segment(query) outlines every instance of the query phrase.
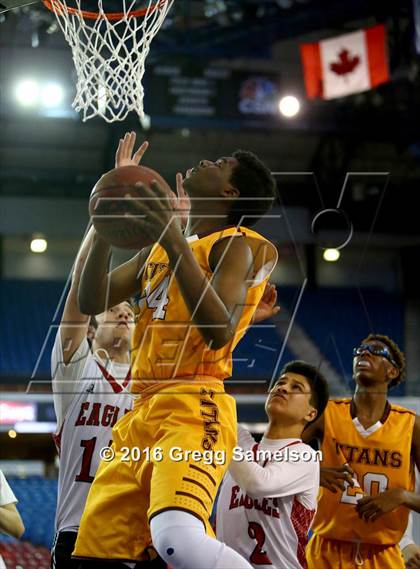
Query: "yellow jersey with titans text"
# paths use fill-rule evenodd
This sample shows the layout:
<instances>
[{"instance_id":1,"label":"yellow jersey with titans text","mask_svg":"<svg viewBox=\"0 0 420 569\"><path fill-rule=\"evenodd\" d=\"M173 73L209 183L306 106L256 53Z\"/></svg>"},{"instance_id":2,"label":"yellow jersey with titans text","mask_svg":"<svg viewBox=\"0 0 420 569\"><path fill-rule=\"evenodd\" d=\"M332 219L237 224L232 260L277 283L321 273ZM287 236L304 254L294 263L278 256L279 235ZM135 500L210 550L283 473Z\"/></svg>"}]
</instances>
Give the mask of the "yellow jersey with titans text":
<instances>
[{"instance_id":1,"label":"yellow jersey with titans text","mask_svg":"<svg viewBox=\"0 0 420 569\"><path fill-rule=\"evenodd\" d=\"M415 418L415 412L388 402L382 420L365 429L354 415L354 405L350 398L329 401L324 414L325 427L322 447L323 459L321 467L339 467L347 464L355 471L354 488L345 481L345 491L339 490L335 494L321 487L317 512L312 529L314 533L328 539L368 543L386 546L398 543L404 534L408 521L409 509L402 506L380 517L376 520L367 522L359 518L356 509L356 505L359 499L367 495L373 495L394 488L403 488L413 492L415 482L414 475L414 465L411 455L412 437Z\"/></svg>"}]
</instances>

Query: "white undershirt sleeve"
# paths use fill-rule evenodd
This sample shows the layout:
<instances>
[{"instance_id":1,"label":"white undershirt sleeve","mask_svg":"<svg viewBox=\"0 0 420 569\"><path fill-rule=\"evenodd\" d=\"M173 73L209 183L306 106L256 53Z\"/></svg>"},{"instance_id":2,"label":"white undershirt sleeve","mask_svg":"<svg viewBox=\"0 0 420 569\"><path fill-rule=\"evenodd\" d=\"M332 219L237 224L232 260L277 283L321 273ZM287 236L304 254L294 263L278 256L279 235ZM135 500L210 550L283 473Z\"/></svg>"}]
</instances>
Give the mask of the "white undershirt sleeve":
<instances>
[{"instance_id":1,"label":"white undershirt sleeve","mask_svg":"<svg viewBox=\"0 0 420 569\"><path fill-rule=\"evenodd\" d=\"M270 462L264 467L254 462L245 459L242 461L232 460L229 467L230 473L239 486L248 494L252 497L283 497L302 493L311 489L319 482L319 464L314 461L306 461L302 460L292 461L274 461ZM304 445L305 451L308 445Z\"/></svg>"},{"instance_id":2,"label":"white undershirt sleeve","mask_svg":"<svg viewBox=\"0 0 420 569\"><path fill-rule=\"evenodd\" d=\"M414 544L413 533L413 519L412 521L413 512L411 512L409 516L409 519L407 527L405 532L399 543L400 549L402 550L409 545L410 545Z\"/></svg>"},{"instance_id":3,"label":"white undershirt sleeve","mask_svg":"<svg viewBox=\"0 0 420 569\"><path fill-rule=\"evenodd\" d=\"M238 446L242 448L245 451L251 450L255 446L256 442L252 435L251 435L249 431L239 424L237 426Z\"/></svg>"}]
</instances>

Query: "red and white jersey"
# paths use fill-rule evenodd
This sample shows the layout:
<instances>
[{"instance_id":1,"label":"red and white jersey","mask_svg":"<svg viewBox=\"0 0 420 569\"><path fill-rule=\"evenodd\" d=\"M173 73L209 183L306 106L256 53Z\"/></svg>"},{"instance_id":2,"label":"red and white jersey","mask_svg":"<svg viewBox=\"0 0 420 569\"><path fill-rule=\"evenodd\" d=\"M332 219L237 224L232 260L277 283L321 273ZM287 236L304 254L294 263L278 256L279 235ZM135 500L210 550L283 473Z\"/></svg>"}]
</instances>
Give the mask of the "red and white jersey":
<instances>
[{"instance_id":1,"label":"red and white jersey","mask_svg":"<svg viewBox=\"0 0 420 569\"><path fill-rule=\"evenodd\" d=\"M299 439L268 439L264 437L260 444L256 444L252 436L242 427L238 426L238 442L241 452L234 452L234 457L222 484L217 506L216 526L218 539L224 542L243 556L255 568L270 567L278 569L299 569L306 568L305 549L308 539L308 532L315 514L319 487L319 460L314 450Z\"/></svg>"},{"instance_id":2,"label":"red and white jersey","mask_svg":"<svg viewBox=\"0 0 420 569\"><path fill-rule=\"evenodd\" d=\"M100 359L95 359L85 338L68 364L64 366L60 331L58 331L51 356L52 383L54 396L54 405L57 418L57 430L54 437L60 460L56 518L55 523L56 531L77 531L90 487L100 462L100 450L109 445L112 438L112 428L118 419L131 410L133 398L130 391L130 365L111 363L105 368Z\"/></svg>"}]
</instances>

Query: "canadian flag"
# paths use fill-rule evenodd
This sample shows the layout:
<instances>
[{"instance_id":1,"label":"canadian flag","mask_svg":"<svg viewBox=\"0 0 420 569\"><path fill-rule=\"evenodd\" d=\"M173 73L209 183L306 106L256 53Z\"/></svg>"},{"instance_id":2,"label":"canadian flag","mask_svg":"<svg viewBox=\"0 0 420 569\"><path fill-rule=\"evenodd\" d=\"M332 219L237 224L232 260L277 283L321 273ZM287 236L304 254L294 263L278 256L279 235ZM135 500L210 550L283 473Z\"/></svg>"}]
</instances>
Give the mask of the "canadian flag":
<instances>
[{"instance_id":1,"label":"canadian flag","mask_svg":"<svg viewBox=\"0 0 420 569\"><path fill-rule=\"evenodd\" d=\"M304 44L300 45L306 91L309 98L319 98L330 99L368 90L378 85L389 81L389 72L386 51L386 34L384 25L376 26L322 41L318 43Z\"/></svg>"}]
</instances>

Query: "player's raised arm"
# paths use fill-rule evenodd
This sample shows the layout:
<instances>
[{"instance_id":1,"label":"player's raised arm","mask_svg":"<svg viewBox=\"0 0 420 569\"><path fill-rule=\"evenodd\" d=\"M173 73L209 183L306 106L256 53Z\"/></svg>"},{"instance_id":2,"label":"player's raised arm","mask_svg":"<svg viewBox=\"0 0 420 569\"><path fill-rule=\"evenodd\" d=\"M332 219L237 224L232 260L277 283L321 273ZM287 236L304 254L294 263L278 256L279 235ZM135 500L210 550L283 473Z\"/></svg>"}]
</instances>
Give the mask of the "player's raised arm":
<instances>
[{"instance_id":1,"label":"player's raised arm","mask_svg":"<svg viewBox=\"0 0 420 569\"><path fill-rule=\"evenodd\" d=\"M82 270L87 258L92 242L94 235L94 229L91 227L83 240L74 264L70 288L65 304L60 325L60 329L61 343L63 347L63 363L67 364L70 360L84 338L86 338L90 318L80 311L77 298Z\"/></svg>"},{"instance_id":2,"label":"player's raised arm","mask_svg":"<svg viewBox=\"0 0 420 569\"><path fill-rule=\"evenodd\" d=\"M181 235L170 240L167 250L171 266L176 272L176 277L185 301L190 309L193 321L199 329L206 342L213 349L219 349L228 343L234 335L239 321L246 296L250 271L253 265L252 253L245 239L241 238L225 239L216 243L211 252L209 260L210 267L214 270L213 276L210 281L203 272L184 238Z\"/></svg>"},{"instance_id":3,"label":"player's raised arm","mask_svg":"<svg viewBox=\"0 0 420 569\"><path fill-rule=\"evenodd\" d=\"M138 292L138 286L143 266L151 249L147 247L127 262L110 272L108 270L111 251L111 247L98 233L94 231L91 250L88 256L80 283L78 299L81 313L93 315L101 313L108 308L116 305ZM115 157L115 168L138 165L148 147L148 142L144 141L134 153L136 137L135 132L127 132L119 142Z\"/></svg>"},{"instance_id":4,"label":"player's raised arm","mask_svg":"<svg viewBox=\"0 0 420 569\"><path fill-rule=\"evenodd\" d=\"M319 469L315 467L315 460L313 463L304 460L271 462L265 466L260 465L245 458L243 461L236 460L232 460L229 467L229 471L234 479L243 490L253 497L283 497L293 495L310 489L314 485L314 480L319 474Z\"/></svg>"},{"instance_id":5,"label":"player's raised arm","mask_svg":"<svg viewBox=\"0 0 420 569\"><path fill-rule=\"evenodd\" d=\"M95 232L92 242L92 246L82 273L78 293L78 298L80 309L83 314L95 315L103 312L108 308L116 305L132 296L138 291L143 267L151 248L145 248L124 264L109 272L108 268L111 252L111 246Z\"/></svg>"}]
</instances>

